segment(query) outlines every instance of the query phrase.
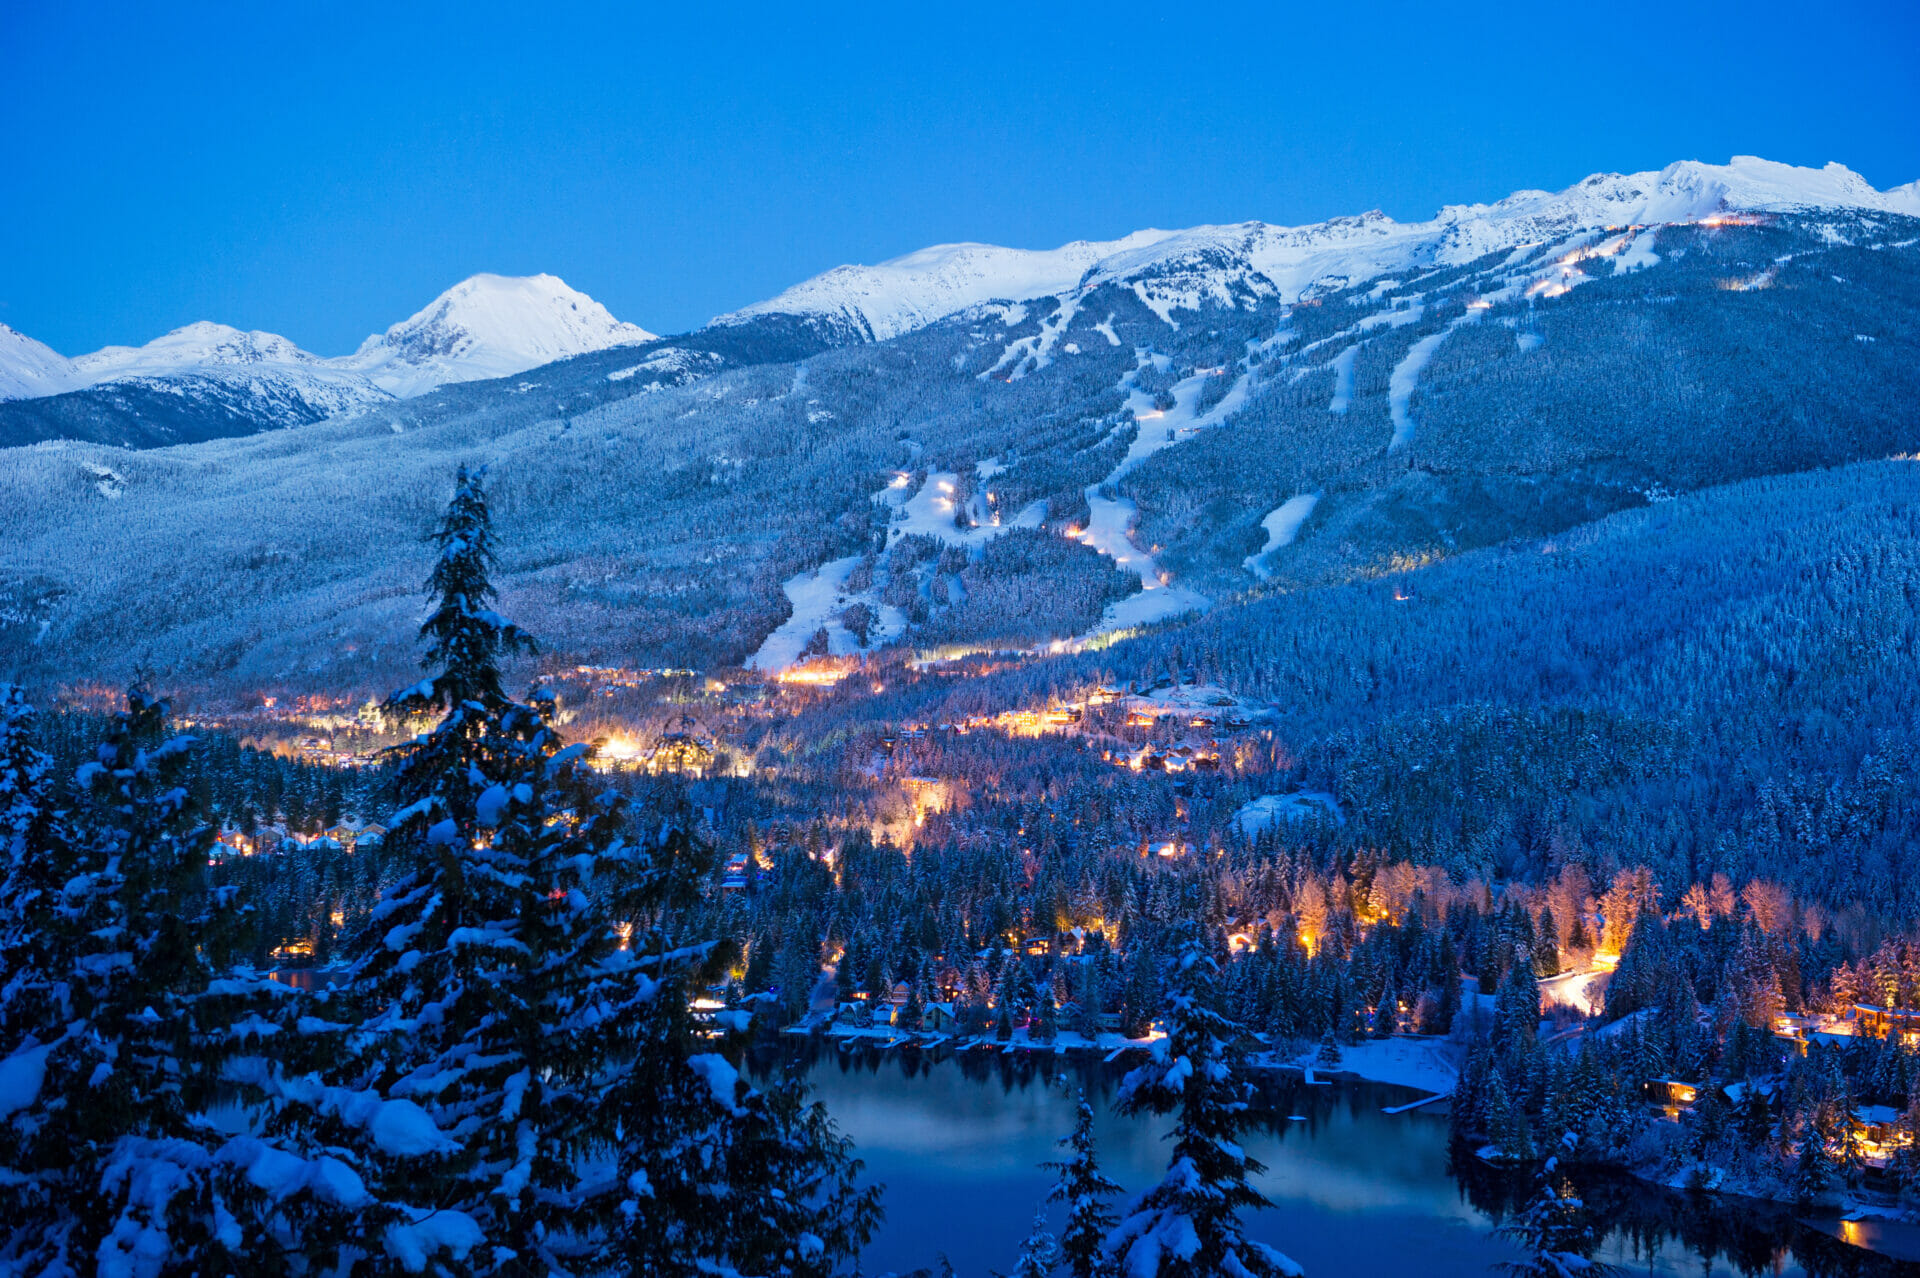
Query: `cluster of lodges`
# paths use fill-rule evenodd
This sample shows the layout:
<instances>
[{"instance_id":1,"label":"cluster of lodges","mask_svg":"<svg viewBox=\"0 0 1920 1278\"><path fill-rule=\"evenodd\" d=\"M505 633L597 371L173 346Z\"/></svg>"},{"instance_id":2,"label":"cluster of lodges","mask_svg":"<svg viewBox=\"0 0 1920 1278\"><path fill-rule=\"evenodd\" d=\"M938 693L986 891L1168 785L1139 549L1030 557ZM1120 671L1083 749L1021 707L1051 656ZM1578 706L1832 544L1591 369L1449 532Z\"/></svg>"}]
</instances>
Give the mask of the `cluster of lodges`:
<instances>
[{"instance_id":1,"label":"cluster of lodges","mask_svg":"<svg viewBox=\"0 0 1920 1278\"><path fill-rule=\"evenodd\" d=\"M1789 1013L1778 1016L1774 1023L1775 1036L1790 1042L1802 1056L1812 1042L1839 1046L1856 1037L1897 1038L1906 1046L1920 1048L1920 1009L1915 1009L1860 1003L1833 1014Z\"/></svg>"},{"instance_id":2,"label":"cluster of lodges","mask_svg":"<svg viewBox=\"0 0 1920 1278\"><path fill-rule=\"evenodd\" d=\"M1865 1186L1870 1189L1892 1189L1891 1182L1883 1182L1895 1151L1914 1146L1914 1130L1905 1113L1885 1105L1861 1105L1853 1112L1851 1133L1861 1152L1865 1166ZM1715 1093L1730 1107L1741 1105L1750 1091L1771 1100L1782 1084L1776 1076L1764 1079L1726 1083L1700 1083L1680 1079L1664 1078L1650 1080L1643 1086L1647 1104L1667 1119L1677 1121L1681 1115L1702 1102L1711 1093Z\"/></svg>"},{"instance_id":3,"label":"cluster of lodges","mask_svg":"<svg viewBox=\"0 0 1920 1278\"><path fill-rule=\"evenodd\" d=\"M1147 743L1134 750L1104 750L1102 758L1133 769L1172 772L1217 770L1221 762L1221 737L1253 728L1259 713L1216 687L1166 686L1143 693L1104 684L1089 691L1083 698L1059 700L1042 707L971 715L959 720L906 724L897 735L882 738L882 748L890 755L899 741L925 738L929 733L964 735L977 731L992 731L1019 737L1036 737L1049 734L1088 735L1096 730L1089 712L1105 707L1119 706L1125 728L1149 730L1171 725L1183 733L1180 741Z\"/></svg>"},{"instance_id":4,"label":"cluster of lodges","mask_svg":"<svg viewBox=\"0 0 1920 1278\"><path fill-rule=\"evenodd\" d=\"M343 747L330 738L315 735L297 738L286 752L299 762L333 769L349 769L373 766L377 761L377 752L357 752Z\"/></svg>"},{"instance_id":5,"label":"cluster of lodges","mask_svg":"<svg viewBox=\"0 0 1920 1278\"><path fill-rule=\"evenodd\" d=\"M290 849L332 849L350 852L376 844L385 836L386 828L380 824L346 820L315 833L289 831L284 825L276 824L259 827L251 834L231 827L223 828L217 833L213 853L214 860L269 854Z\"/></svg>"},{"instance_id":6,"label":"cluster of lodges","mask_svg":"<svg viewBox=\"0 0 1920 1278\"><path fill-rule=\"evenodd\" d=\"M697 677L700 672L688 669L666 667L656 668L631 668L612 666L576 665L562 670L543 673L536 679L540 684L567 683L585 684L592 692L605 696L612 696L620 689L638 689L650 683L664 679Z\"/></svg>"},{"instance_id":7,"label":"cluster of lodges","mask_svg":"<svg viewBox=\"0 0 1920 1278\"><path fill-rule=\"evenodd\" d=\"M835 1006L834 1023L857 1029L890 1028L901 1032L950 1035L963 1033L967 1030L958 1001L950 998L927 1002L921 1005L918 1023L911 1023L911 990L905 982L894 985L885 997L876 999L863 992ZM1069 1025L1080 1019L1082 1010L1076 1002L1069 1000L1059 1005L1056 1014L1056 1024ZM1094 1029L1101 1033L1117 1032L1120 1024L1119 1012L1103 1012L1094 1018ZM1010 1018L1011 1029L1016 1033L1030 1032L1038 1028L1037 1018L1022 1015Z\"/></svg>"},{"instance_id":8,"label":"cluster of lodges","mask_svg":"<svg viewBox=\"0 0 1920 1278\"><path fill-rule=\"evenodd\" d=\"M643 747L628 737L617 736L600 739L590 766L601 772L642 771L650 775L675 774L703 777L712 766L717 752L716 740L690 715L681 715L649 746Z\"/></svg>"},{"instance_id":9,"label":"cluster of lodges","mask_svg":"<svg viewBox=\"0 0 1920 1278\"><path fill-rule=\"evenodd\" d=\"M1803 1056L1812 1044L1843 1045L1854 1037L1897 1037L1907 1047L1920 1047L1920 1010L1861 1003L1831 1014L1787 1013L1775 1018L1774 1035L1790 1044ZM1885 1175L1894 1152L1915 1145L1914 1128L1906 1114L1887 1105L1862 1105L1854 1112L1852 1133L1865 1159L1867 1188L1892 1188L1874 1183ZM1669 1119L1677 1119L1714 1091L1731 1106L1739 1106L1750 1090L1771 1099L1780 1084L1777 1078L1719 1084L1665 1078L1652 1080L1645 1085L1647 1102Z\"/></svg>"}]
</instances>

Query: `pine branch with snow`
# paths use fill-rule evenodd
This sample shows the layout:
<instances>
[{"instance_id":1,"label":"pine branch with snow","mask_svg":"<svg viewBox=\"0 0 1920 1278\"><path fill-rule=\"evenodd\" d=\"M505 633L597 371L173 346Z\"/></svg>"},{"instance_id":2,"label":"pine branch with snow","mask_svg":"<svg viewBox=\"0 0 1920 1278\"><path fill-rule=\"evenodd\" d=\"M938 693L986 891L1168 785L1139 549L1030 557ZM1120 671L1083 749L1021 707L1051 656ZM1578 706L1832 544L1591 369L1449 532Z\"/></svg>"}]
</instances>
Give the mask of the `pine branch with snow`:
<instances>
[{"instance_id":1,"label":"pine branch with snow","mask_svg":"<svg viewBox=\"0 0 1920 1278\"><path fill-rule=\"evenodd\" d=\"M396 1140L373 1128L345 1135L367 1156L381 1197L436 1207L402 1214L380 1236L388 1260L407 1270L457 1263L466 1273L597 1272L782 1275L822 1278L863 1244L878 1214L874 1195L853 1185L858 1164L825 1115L790 1086L757 1092L699 1036L688 1005L694 974L721 952L686 923L703 913L701 890L714 865L713 849L691 835L690 813L670 787L636 816L589 769L591 747L560 741L551 694L516 703L504 693L499 660L531 642L490 608L491 525L480 477L462 471L442 526L427 638L429 678L388 701L395 713L439 713L438 722L403 751L396 815L384 847L400 871L351 947L356 964L337 1002L341 1059L313 1104L337 1114L379 1112L407 1117Z\"/></svg>"}]
</instances>

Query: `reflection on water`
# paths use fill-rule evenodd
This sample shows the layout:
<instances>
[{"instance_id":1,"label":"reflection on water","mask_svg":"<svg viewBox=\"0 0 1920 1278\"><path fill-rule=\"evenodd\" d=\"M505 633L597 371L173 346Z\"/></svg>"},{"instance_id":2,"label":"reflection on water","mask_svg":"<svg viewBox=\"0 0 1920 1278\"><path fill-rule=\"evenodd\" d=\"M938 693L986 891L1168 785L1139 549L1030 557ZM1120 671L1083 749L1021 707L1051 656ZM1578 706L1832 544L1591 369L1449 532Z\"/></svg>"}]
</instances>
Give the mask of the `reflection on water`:
<instances>
[{"instance_id":1,"label":"reflection on water","mask_svg":"<svg viewBox=\"0 0 1920 1278\"><path fill-rule=\"evenodd\" d=\"M869 1179L885 1184L885 1221L861 1260L871 1275L931 1266L943 1252L963 1278L1008 1271L1051 1176L1037 1165L1058 1155L1054 1142L1073 1127L1072 1089L1084 1086L1095 1105L1102 1165L1131 1195L1153 1183L1164 1170L1166 1122L1120 1117L1110 1106L1121 1071L1086 1058L1064 1062L981 1052L931 1063L916 1052L839 1051L829 1043L787 1041L755 1059L762 1071L796 1057L818 1097L857 1146ZM1384 1275L1484 1276L1517 1253L1491 1231L1528 1194L1528 1180L1450 1156L1445 1118L1419 1112L1389 1116L1380 1111L1414 1096L1404 1089L1354 1082L1309 1087L1295 1075L1265 1080L1258 1101L1261 1117L1245 1144L1268 1169L1258 1182L1275 1207L1248 1216L1249 1232L1294 1256L1314 1278ZM1582 1186L1611 1229L1601 1256L1631 1274L1699 1278L1727 1275L1844 1275L1870 1278L1910 1271L1797 1225L1785 1209L1659 1193L1628 1179L1602 1177Z\"/></svg>"}]
</instances>

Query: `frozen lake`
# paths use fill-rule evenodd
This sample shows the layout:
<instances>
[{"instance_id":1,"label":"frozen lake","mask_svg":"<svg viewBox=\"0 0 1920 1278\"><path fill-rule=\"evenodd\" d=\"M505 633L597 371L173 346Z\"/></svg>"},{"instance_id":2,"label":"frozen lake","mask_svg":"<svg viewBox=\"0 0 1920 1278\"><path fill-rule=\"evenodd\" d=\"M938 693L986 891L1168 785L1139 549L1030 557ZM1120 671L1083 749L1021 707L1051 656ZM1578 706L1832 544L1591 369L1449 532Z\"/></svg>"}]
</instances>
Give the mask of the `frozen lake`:
<instances>
[{"instance_id":1,"label":"frozen lake","mask_svg":"<svg viewBox=\"0 0 1920 1278\"><path fill-rule=\"evenodd\" d=\"M1052 1175L1039 1167L1073 1126L1073 1089L1084 1085L1095 1105L1100 1156L1106 1172L1134 1194L1158 1178L1165 1164L1164 1124L1113 1113L1110 1100L1121 1071L1090 1060L1066 1064L980 1052L933 1062L911 1052L840 1051L830 1042L797 1047L814 1092L857 1146L868 1181L884 1183L885 1220L861 1259L863 1272L875 1275L934 1267L943 1252L961 1278L1009 1271ZM1405 1089L1350 1081L1310 1087L1293 1075L1267 1078L1258 1101L1264 1113L1244 1143L1268 1169L1257 1183L1275 1206L1248 1216L1250 1232L1300 1261L1312 1278L1383 1275L1487 1275L1518 1254L1493 1233L1496 1219L1527 1186L1476 1163L1456 1173L1450 1164L1445 1118L1418 1111L1390 1117L1381 1110L1419 1096ZM1895 1273L1907 1271L1797 1225L1784 1210L1651 1191L1632 1181L1611 1181L1583 1187L1613 1226L1599 1256L1633 1274L1696 1278L1753 1274Z\"/></svg>"}]
</instances>

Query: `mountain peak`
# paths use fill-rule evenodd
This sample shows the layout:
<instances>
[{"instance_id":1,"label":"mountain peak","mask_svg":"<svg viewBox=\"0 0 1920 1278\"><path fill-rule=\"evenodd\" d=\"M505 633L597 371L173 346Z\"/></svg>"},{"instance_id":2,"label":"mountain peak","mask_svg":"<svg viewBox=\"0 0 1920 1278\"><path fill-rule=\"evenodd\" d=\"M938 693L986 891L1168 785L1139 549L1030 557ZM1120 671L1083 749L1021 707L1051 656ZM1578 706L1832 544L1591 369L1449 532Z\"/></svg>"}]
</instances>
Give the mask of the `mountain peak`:
<instances>
[{"instance_id":1,"label":"mountain peak","mask_svg":"<svg viewBox=\"0 0 1920 1278\"><path fill-rule=\"evenodd\" d=\"M504 376L558 360L602 349L651 341L654 335L635 325L617 320L602 305L551 274L514 277L481 272L453 286L416 314L367 339L355 354L338 362L367 374L380 387L400 396L415 395L445 383Z\"/></svg>"},{"instance_id":2,"label":"mountain peak","mask_svg":"<svg viewBox=\"0 0 1920 1278\"><path fill-rule=\"evenodd\" d=\"M321 360L280 335L258 331L244 331L218 322L198 321L175 329L139 347L111 346L75 358L71 363L87 382L175 374L185 369L247 365L319 365Z\"/></svg>"}]
</instances>

